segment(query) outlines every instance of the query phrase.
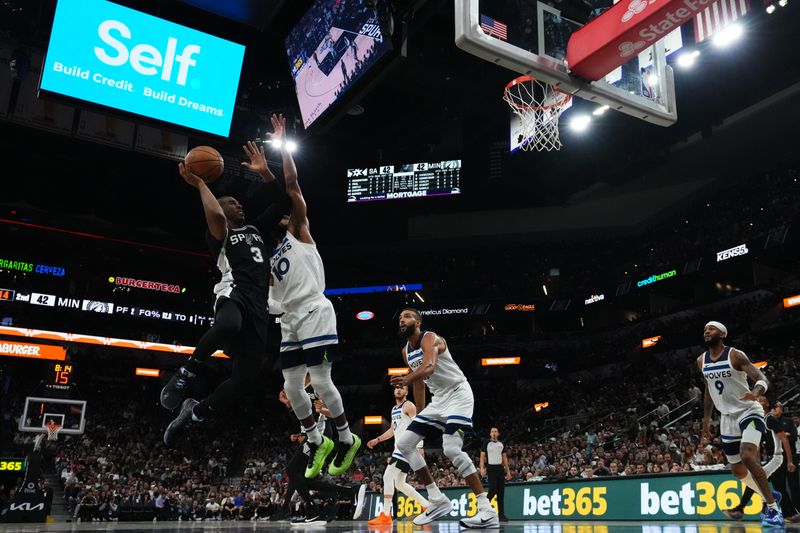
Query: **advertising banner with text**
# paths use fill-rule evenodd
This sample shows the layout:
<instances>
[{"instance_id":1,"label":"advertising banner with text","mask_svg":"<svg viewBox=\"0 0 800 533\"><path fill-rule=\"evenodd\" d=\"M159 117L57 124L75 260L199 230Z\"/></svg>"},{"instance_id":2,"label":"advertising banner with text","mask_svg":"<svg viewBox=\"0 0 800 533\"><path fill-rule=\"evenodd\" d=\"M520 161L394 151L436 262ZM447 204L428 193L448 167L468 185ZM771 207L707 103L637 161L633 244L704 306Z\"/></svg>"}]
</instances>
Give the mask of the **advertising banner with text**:
<instances>
[{"instance_id":1,"label":"advertising banner with text","mask_svg":"<svg viewBox=\"0 0 800 533\"><path fill-rule=\"evenodd\" d=\"M690 520L728 520L719 510L732 508L739 503L745 486L733 477L729 471L665 475L653 477L641 476L602 478L551 483L545 482L506 485L505 493L505 514L512 520L635 520L639 521ZM477 503L474 495L466 488L448 488L441 491L451 499L453 511L442 520L455 520L476 515ZM402 518L416 515L422 512L420 505L400 494L397 498L397 517ZM756 494L745 509L745 520L757 520L762 508L762 499ZM370 499L369 518L377 516L382 511L382 499Z\"/></svg>"}]
</instances>

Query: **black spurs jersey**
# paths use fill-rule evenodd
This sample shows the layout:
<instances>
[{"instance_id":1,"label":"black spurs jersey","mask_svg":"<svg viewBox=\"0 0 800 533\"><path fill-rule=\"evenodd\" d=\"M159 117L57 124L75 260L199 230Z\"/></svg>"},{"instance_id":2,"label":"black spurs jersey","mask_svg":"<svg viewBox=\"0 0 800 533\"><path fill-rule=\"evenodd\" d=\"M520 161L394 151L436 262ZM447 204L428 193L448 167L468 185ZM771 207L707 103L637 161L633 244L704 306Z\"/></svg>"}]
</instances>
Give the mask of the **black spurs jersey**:
<instances>
[{"instance_id":1,"label":"black spurs jersey","mask_svg":"<svg viewBox=\"0 0 800 533\"><path fill-rule=\"evenodd\" d=\"M236 300L241 300L238 296L242 296L248 301L240 302L246 304L254 304L260 306L263 302L263 309L265 313L268 290L269 268L269 252L259 231L254 225L246 225L240 228L227 229L225 239L221 241L216 240L211 234L207 232L207 242L222 277L219 283L215 284L214 291L217 301L222 297L226 297Z\"/></svg>"}]
</instances>

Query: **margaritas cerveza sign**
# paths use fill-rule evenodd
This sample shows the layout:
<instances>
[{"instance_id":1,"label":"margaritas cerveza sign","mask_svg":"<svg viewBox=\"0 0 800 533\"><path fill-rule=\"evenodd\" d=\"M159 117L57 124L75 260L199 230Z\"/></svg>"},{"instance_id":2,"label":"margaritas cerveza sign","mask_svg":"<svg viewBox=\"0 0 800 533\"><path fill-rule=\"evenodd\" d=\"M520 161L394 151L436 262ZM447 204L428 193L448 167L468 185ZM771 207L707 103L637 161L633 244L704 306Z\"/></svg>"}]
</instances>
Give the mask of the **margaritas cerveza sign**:
<instances>
[{"instance_id":1,"label":"margaritas cerveza sign","mask_svg":"<svg viewBox=\"0 0 800 533\"><path fill-rule=\"evenodd\" d=\"M36 264L24 261L0 258L0 269L16 270L23 272L34 272L40 274L49 275L59 277L64 277L66 273L63 267Z\"/></svg>"},{"instance_id":2,"label":"margaritas cerveza sign","mask_svg":"<svg viewBox=\"0 0 800 533\"><path fill-rule=\"evenodd\" d=\"M241 45L133 10L105 0L59 0L41 80L40 89L222 136L228 136L237 92L244 51Z\"/></svg>"},{"instance_id":3,"label":"margaritas cerveza sign","mask_svg":"<svg viewBox=\"0 0 800 533\"><path fill-rule=\"evenodd\" d=\"M727 509L739 504L744 485L727 472L705 472L651 477L639 476L608 478L552 483L543 482L507 485L505 495L505 513L511 520L655 520L727 520L719 509ZM453 520L476 515L477 509L475 497L466 487L441 490L451 501L452 511L442 519ZM418 504L400 494L398 498L398 517L413 516L422 512ZM758 520L762 505L761 497L755 495L745 510L745 520ZM382 499L370 499L369 518L377 516L382 508Z\"/></svg>"}]
</instances>

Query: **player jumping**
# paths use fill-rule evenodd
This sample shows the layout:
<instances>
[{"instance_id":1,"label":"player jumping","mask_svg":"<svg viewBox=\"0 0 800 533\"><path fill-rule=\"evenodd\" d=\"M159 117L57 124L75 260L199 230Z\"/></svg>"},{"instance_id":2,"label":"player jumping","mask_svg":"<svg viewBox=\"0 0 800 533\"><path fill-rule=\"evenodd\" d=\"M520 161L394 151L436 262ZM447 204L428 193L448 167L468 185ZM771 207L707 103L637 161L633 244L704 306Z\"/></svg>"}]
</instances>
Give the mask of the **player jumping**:
<instances>
[{"instance_id":1,"label":"player jumping","mask_svg":"<svg viewBox=\"0 0 800 533\"><path fill-rule=\"evenodd\" d=\"M263 240L290 209L289 198L268 168L262 147L258 147L254 141L250 141L243 147L250 161L242 163L246 168L260 175L277 199L250 225L245 224L245 213L240 203L232 197L215 198L204 181L190 171L183 163L179 163L179 172L184 180L199 191L208 227L207 242L222 276L220 282L215 285L215 324L203 335L189 360L176 373L163 389L160 398L163 406L171 410L182 405L178 415L168 426L163 437L165 444L173 446L184 426L191 421L200 421L233 405L245 392L255 389L261 366L267 352L267 332L268 322L267 303L269 270L268 259L272 244ZM232 358L232 377L223 382L206 398L199 402L192 398L187 398L190 384L219 348Z\"/></svg>"},{"instance_id":2,"label":"player jumping","mask_svg":"<svg viewBox=\"0 0 800 533\"><path fill-rule=\"evenodd\" d=\"M270 308L282 313L280 356L286 394L306 432L310 451L306 477L310 479L318 475L329 455L333 452L333 458L328 467L328 473L334 476L343 474L351 465L355 455L361 445L361 439L350 431L341 396L331 379L331 364L340 359L335 311L331 302L324 296L325 282L324 266L310 231L306 203L298 183L296 167L291 155L285 147L285 117L272 115L271 120L274 130L273 141L280 141L286 190L291 202L291 215L283 218L276 227L278 243L270 258L272 282L269 293ZM311 383L315 391L324 399L336 426L338 437L335 449L333 441L318 431L312 414L312 406L305 391L304 380L307 373L311 376Z\"/></svg>"}]
</instances>

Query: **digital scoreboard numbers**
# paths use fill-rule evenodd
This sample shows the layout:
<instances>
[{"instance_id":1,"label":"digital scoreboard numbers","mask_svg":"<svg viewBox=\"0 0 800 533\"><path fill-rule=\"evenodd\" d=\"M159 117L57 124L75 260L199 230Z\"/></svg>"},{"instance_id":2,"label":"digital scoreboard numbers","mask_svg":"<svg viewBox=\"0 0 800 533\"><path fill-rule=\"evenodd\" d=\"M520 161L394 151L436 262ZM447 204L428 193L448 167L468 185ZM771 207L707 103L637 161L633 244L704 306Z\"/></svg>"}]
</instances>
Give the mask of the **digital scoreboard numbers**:
<instances>
[{"instance_id":1,"label":"digital scoreboard numbers","mask_svg":"<svg viewBox=\"0 0 800 533\"><path fill-rule=\"evenodd\" d=\"M447 160L438 162L423 162L396 166L392 165L363 168L348 169L348 202L357 202L461 194L461 160Z\"/></svg>"},{"instance_id":2,"label":"digital scoreboard numbers","mask_svg":"<svg viewBox=\"0 0 800 533\"><path fill-rule=\"evenodd\" d=\"M0 301L10 301L8 302L14 301L15 297L16 291L13 290L0 288Z\"/></svg>"}]
</instances>

